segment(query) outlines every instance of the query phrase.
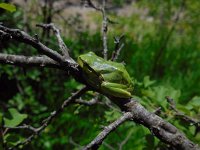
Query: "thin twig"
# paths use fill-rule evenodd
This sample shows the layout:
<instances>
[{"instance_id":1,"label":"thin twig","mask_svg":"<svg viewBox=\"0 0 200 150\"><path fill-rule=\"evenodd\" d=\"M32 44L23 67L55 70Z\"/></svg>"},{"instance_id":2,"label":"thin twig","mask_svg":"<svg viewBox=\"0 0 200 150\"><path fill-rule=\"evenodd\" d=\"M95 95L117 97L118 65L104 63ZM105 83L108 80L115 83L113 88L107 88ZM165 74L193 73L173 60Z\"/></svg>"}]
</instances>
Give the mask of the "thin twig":
<instances>
[{"instance_id":1,"label":"thin twig","mask_svg":"<svg viewBox=\"0 0 200 150\"><path fill-rule=\"evenodd\" d=\"M104 59L107 59L108 58L107 53L108 53L107 42L107 37L108 25L108 21L105 8L106 4L106 2L107 1L103 0L102 9L101 10L103 19L102 23L102 27L103 41L103 51Z\"/></svg>"},{"instance_id":2,"label":"thin twig","mask_svg":"<svg viewBox=\"0 0 200 150\"><path fill-rule=\"evenodd\" d=\"M102 9L96 6L95 5L91 0L82 0L82 4L83 3L85 7L90 7L98 11L102 11L100 10Z\"/></svg>"},{"instance_id":3,"label":"thin twig","mask_svg":"<svg viewBox=\"0 0 200 150\"><path fill-rule=\"evenodd\" d=\"M126 121L132 118L132 114L129 112L126 113L122 115L124 116L122 116L118 119L109 125L105 127L103 131L97 135L97 137L90 142L92 143L90 143L82 150L98 149L98 148L102 143L103 140L113 131L122 124Z\"/></svg>"},{"instance_id":4,"label":"thin twig","mask_svg":"<svg viewBox=\"0 0 200 150\"><path fill-rule=\"evenodd\" d=\"M83 105L89 106L97 104L104 104L98 101L98 97L94 97L96 98L92 98L92 99L88 101L80 99L82 98L75 100L75 103Z\"/></svg>"},{"instance_id":5,"label":"thin twig","mask_svg":"<svg viewBox=\"0 0 200 150\"><path fill-rule=\"evenodd\" d=\"M180 111L176 108L175 101L171 98L168 96L166 96L167 102L169 103L170 109L174 111L175 112L175 116L182 119L183 120L191 125L194 125L196 127L195 136L197 133L200 129L200 121L193 118L184 114L184 113Z\"/></svg>"},{"instance_id":6,"label":"thin twig","mask_svg":"<svg viewBox=\"0 0 200 150\"><path fill-rule=\"evenodd\" d=\"M35 136L40 134L52 121L55 118L62 112L63 112L64 108L68 106L68 105L72 103L78 98L85 93L88 89L87 87L84 87L75 93L70 97L66 100L64 101L60 108L55 111L52 112L47 118L42 121L42 125L40 127L36 128L31 128L34 133L28 137L28 138L14 146L9 148L9 150L12 150L20 146L21 145L26 145L32 141ZM29 129L30 129L30 127L26 127ZM17 128L21 128L19 127L14 127Z\"/></svg>"},{"instance_id":7,"label":"thin twig","mask_svg":"<svg viewBox=\"0 0 200 150\"><path fill-rule=\"evenodd\" d=\"M105 142L103 142L103 145L109 149L111 150L115 150L115 148L114 148L109 144Z\"/></svg>"},{"instance_id":8,"label":"thin twig","mask_svg":"<svg viewBox=\"0 0 200 150\"><path fill-rule=\"evenodd\" d=\"M124 145L126 144L132 135L133 134L133 130L131 130L126 137L119 145L119 150L122 150Z\"/></svg>"},{"instance_id":9,"label":"thin twig","mask_svg":"<svg viewBox=\"0 0 200 150\"><path fill-rule=\"evenodd\" d=\"M27 129L33 132L37 132L38 129L33 127L30 125L23 124L25 125L14 127L5 126L3 127L10 130L23 129Z\"/></svg>"},{"instance_id":10,"label":"thin twig","mask_svg":"<svg viewBox=\"0 0 200 150\"><path fill-rule=\"evenodd\" d=\"M124 44L123 42L120 46L121 41L124 37L124 35L119 36L121 37L114 37L115 48L112 54L111 61L116 61L117 60L119 55L120 55L121 50L124 46Z\"/></svg>"},{"instance_id":11,"label":"thin twig","mask_svg":"<svg viewBox=\"0 0 200 150\"><path fill-rule=\"evenodd\" d=\"M29 66L42 67L59 68L59 64L53 60L45 56L28 56L18 55L2 54L0 52L0 63L2 64L6 64L22 66Z\"/></svg>"},{"instance_id":12,"label":"thin twig","mask_svg":"<svg viewBox=\"0 0 200 150\"><path fill-rule=\"evenodd\" d=\"M108 22L109 20L107 16L105 6L106 8L106 0L102 0L102 6L100 7L95 6L93 2L90 0L83 0L83 3L87 5L84 6L88 5L88 7L94 8L96 10L101 12L103 20L102 21L102 28L101 26L102 33L103 49L103 53L104 59L107 59L108 58L107 53L108 53L107 42L107 36L108 26Z\"/></svg>"},{"instance_id":13,"label":"thin twig","mask_svg":"<svg viewBox=\"0 0 200 150\"><path fill-rule=\"evenodd\" d=\"M69 58L69 49L68 48L61 37L60 30L52 23L48 24L38 24L35 26L40 27L47 29L52 29L54 32L58 40L58 43L61 51L64 57L65 56L67 58Z\"/></svg>"}]
</instances>

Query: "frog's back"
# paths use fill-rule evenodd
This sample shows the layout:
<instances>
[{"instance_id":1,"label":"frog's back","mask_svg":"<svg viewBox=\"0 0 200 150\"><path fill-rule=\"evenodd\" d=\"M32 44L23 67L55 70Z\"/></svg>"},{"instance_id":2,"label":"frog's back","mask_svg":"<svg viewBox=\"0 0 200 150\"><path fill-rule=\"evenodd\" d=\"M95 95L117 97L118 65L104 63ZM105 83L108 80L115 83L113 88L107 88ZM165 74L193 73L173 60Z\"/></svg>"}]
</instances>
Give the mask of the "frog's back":
<instances>
[{"instance_id":1,"label":"frog's back","mask_svg":"<svg viewBox=\"0 0 200 150\"><path fill-rule=\"evenodd\" d=\"M131 84L130 81L130 77L128 73L125 68L125 66L121 63L114 62L112 61L108 61L98 56L94 53L92 52L90 52L81 56L92 69L96 72L103 76L103 78L107 81L112 80L112 83L115 79L117 84L118 83L120 79L124 84Z\"/></svg>"}]
</instances>

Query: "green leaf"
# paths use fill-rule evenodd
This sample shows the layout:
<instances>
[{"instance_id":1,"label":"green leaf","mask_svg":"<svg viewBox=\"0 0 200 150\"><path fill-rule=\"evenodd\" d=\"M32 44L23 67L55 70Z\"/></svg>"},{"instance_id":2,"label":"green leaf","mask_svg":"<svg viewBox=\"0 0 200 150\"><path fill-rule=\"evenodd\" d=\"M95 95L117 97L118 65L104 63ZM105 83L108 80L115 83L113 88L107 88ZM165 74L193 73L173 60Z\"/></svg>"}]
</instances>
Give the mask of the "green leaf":
<instances>
[{"instance_id":1,"label":"green leaf","mask_svg":"<svg viewBox=\"0 0 200 150\"><path fill-rule=\"evenodd\" d=\"M16 11L16 6L11 4L5 3L0 3L0 8L2 8L8 11L12 12Z\"/></svg>"},{"instance_id":2,"label":"green leaf","mask_svg":"<svg viewBox=\"0 0 200 150\"><path fill-rule=\"evenodd\" d=\"M18 126L22 121L23 123L23 120L27 118L27 114L20 114L17 109L13 108L11 108L7 111L9 111L11 118L4 118L5 124L5 126L14 127Z\"/></svg>"},{"instance_id":3,"label":"green leaf","mask_svg":"<svg viewBox=\"0 0 200 150\"><path fill-rule=\"evenodd\" d=\"M145 76L143 80L144 86L146 88L150 86L155 83L155 80L153 80L151 81L149 76Z\"/></svg>"}]
</instances>

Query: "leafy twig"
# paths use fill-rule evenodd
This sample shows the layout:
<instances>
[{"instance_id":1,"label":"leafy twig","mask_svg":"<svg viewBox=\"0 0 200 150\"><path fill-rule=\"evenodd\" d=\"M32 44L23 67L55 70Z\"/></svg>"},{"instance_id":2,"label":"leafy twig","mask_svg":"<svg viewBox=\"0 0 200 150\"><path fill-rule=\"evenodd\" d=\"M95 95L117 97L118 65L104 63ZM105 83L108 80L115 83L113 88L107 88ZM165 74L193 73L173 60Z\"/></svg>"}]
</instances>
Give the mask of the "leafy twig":
<instances>
[{"instance_id":1,"label":"leafy twig","mask_svg":"<svg viewBox=\"0 0 200 150\"><path fill-rule=\"evenodd\" d=\"M19 128L23 129L23 128L27 129L27 128L33 131L33 134L28 137L25 141L19 143L13 147L10 147L9 150L13 150L15 148L19 147L20 145L24 145L23 146L31 142L35 136L40 134L52 121L55 118L62 112L63 112L64 108L68 106L68 105L72 103L78 98L85 93L88 89L87 87L84 87L75 93L70 97L67 100L66 99L58 110L52 112L47 118L42 121L42 125L40 127L36 128L34 128L30 126L25 126L17 127L15 128Z\"/></svg>"},{"instance_id":2,"label":"leafy twig","mask_svg":"<svg viewBox=\"0 0 200 150\"><path fill-rule=\"evenodd\" d=\"M174 100L168 96L166 96L167 102L169 103L170 107L170 109L174 111L175 112L175 116L179 117L180 118L186 122L187 122L191 125L194 125L196 127L195 136L200 129L200 121L193 118L184 114L183 112L179 111L176 107Z\"/></svg>"},{"instance_id":3,"label":"leafy twig","mask_svg":"<svg viewBox=\"0 0 200 150\"><path fill-rule=\"evenodd\" d=\"M52 23L48 24L38 24L35 26L41 27L47 29L52 29L54 32L58 40L59 46L61 51L64 57L65 56L67 58L69 58L69 49L68 48L61 37L60 32L60 30Z\"/></svg>"},{"instance_id":4,"label":"leafy twig","mask_svg":"<svg viewBox=\"0 0 200 150\"><path fill-rule=\"evenodd\" d=\"M112 54L111 60L113 61L117 60L117 59L120 54L121 50L124 46L124 44L123 42L120 46L121 41L124 37L124 35L119 36L121 37L114 37L115 48Z\"/></svg>"},{"instance_id":5,"label":"leafy twig","mask_svg":"<svg viewBox=\"0 0 200 150\"><path fill-rule=\"evenodd\" d=\"M99 134L96 138L89 143L83 150L97 149L102 143L103 140L113 131L123 123L128 120L132 118L132 114L129 112L126 113L122 115L124 116L122 116L118 119L109 125L105 127L103 131L100 133Z\"/></svg>"}]
</instances>

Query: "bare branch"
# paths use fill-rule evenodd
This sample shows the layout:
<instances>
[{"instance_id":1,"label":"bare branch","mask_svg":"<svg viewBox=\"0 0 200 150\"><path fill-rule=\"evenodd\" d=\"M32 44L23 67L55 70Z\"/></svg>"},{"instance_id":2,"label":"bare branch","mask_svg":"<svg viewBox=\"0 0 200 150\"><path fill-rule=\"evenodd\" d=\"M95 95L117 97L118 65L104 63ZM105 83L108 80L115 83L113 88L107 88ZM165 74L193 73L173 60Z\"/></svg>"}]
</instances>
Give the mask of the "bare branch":
<instances>
[{"instance_id":1,"label":"bare branch","mask_svg":"<svg viewBox=\"0 0 200 150\"><path fill-rule=\"evenodd\" d=\"M102 5L99 9L96 5L95 7L94 3L90 0L83 0L83 4L84 3L90 7L95 9L96 10L101 12L102 14L102 19L103 17L102 24L102 29L101 27L102 33L103 49L103 53L104 59L107 59L108 58L107 53L108 50L107 45L107 38L108 24L109 18L108 20L106 12L105 8L106 6L106 1L104 0L102 0Z\"/></svg>"},{"instance_id":2,"label":"bare branch","mask_svg":"<svg viewBox=\"0 0 200 150\"><path fill-rule=\"evenodd\" d=\"M132 135L133 134L133 130L131 130L126 137L119 145L119 150L122 150L124 145L126 144Z\"/></svg>"},{"instance_id":3,"label":"bare branch","mask_svg":"<svg viewBox=\"0 0 200 150\"><path fill-rule=\"evenodd\" d=\"M61 51L64 57L65 56L67 58L69 58L69 49L68 48L61 37L60 32L60 30L52 23L48 24L38 24L35 26L41 27L47 29L52 29L54 32L58 40L59 46Z\"/></svg>"},{"instance_id":4,"label":"bare branch","mask_svg":"<svg viewBox=\"0 0 200 150\"><path fill-rule=\"evenodd\" d=\"M11 130L22 129L27 129L33 132L37 132L37 128L35 128L29 125L24 124L24 125L16 127L12 127L6 126L3 127L10 130L11 128Z\"/></svg>"},{"instance_id":5,"label":"bare branch","mask_svg":"<svg viewBox=\"0 0 200 150\"><path fill-rule=\"evenodd\" d=\"M123 123L128 120L132 118L132 114L129 112L126 113L122 115L124 116L122 116L118 119L109 125L105 127L103 131L100 133L99 134L96 138L83 149L84 150L97 149L102 143L102 142L108 135L109 134L113 131Z\"/></svg>"},{"instance_id":6,"label":"bare branch","mask_svg":"<svg viewBox=\"0 0 200 150\"><path fill-rule=\"evenodd\" d=\"M124 46L124 44L123 42L120 46L121 41L124 37L124 35L119 36L121 37L114 37L115 49L112 54L111 60L114 61L116 61L118 57L120 54L121 50Z\"/></svg>"},{"instance_id":7,"label":"bare branch","mask_svg":"<svg viewBox=\"0 0 200 150\"><path fill-rule=\"evenodd\" d=\"M105 142L103 142L103 145L109 149L111 150L115 150L116 149L112 147L112 146Z\"/></svg>"},{"instance_id":8,"label":"bare branch","mask_svg":"<svg viewBox=\"0 0 200 150\"><path fill-rule=\"evenodd\" d=\"M36 39L32 37L25 32L23 31L18 30L20 29L12 29L5 27L1 25L0 26L0 31L1 29L4 33L5 32L10 35L10 39L14 39L16 40L27 44L30 45L35 48L40 52L48 56L54 60L58 62L62 62L63 60L61 55L55 51L47 47L40 42Z\"/></svg>"},{"instance_id":9,"label":"bare branch","mask_svg":"<svg viewBox=\"0 0 200 150\"><path fill-rule=\"evenodd\" d=\"M47 57L43 56L34 56L32 57L20 55L16 55L2 54L0 52L0 63L3 64L17 65L22 66L29 66L42 67L59 68L59 64L53 60Z\"/></svg>"},{"instance_id":10,"label":"bare branch","mask_svg":"<svg viewBox=\"0 0 200 150\"><path fill-rule=\"evenodd\" d=\"M195 136L197 133L197 132L200 128L200 120L197 120L191 117L186 115L182 112L177 109L175 103L173 99L168 96L166 96L167 102L168 102L170 106L170 110L171 109L175 112L175 116L179 118L180 118L186 122L187 122L191 125L194 125L196 128Z\"/></svg>"},{"instance_id":11,"label":"bare branch","mask_svg":"<svg viewBox=\"0 0 200 150\"><path fill-rule=\"evenodd\" d=\"M99 102L97 97L94 98L89 101L84 100L80 99L82 98L75 100L75 103L84 105L89 106L96 104L101 104L103 103Z\"/></svg>"},{"instance_id":12,"label":"bare branch","mask_svg":"<svg viewBox=\"0 0 200 150\"><path fill-rule=\"evenodd\" d=\"M107 53L108 50L107 45L107 38L108 24L108 19L106 15L105 7L106 3L105 0L103 0L103 3L101 11L102 13L103 19L102 23L102 27L103 41L103 51L104 59L107 59L108 58Z\"/></svg>"},{"instance_id":13,"label":"bare branch","mask_svg":"<svg viewBox=\"0 0 200 150\"><path fill-rule=\"evenodd\" d=\"M86 8L87 6L92 8L98 11L101 11L101 8L99 8L96 6L95 5L91 0L82 0L82 2Z\"/></svg>"},{"instance_id":14,"label":"bare branch","mask_svg":"<svg viewBox=\"0 0 200 150\"><path fill-rule=\"evenodd\" d=\"M88 89L87 87L84 87L75 93L70 97L68 99L64 101L60 108L55 111L52 112L49 117L48 117L42 121L42 125L40 127L36 128L31 127L31 128L33 132L33 134L28 137L25 141L21 142L14 146L9 148L9 150L12 150L20 146L20 145L24 145L23 146L31 142L35 136L40 134L52 121L55 118L62 112L63 112L64 108L68 106L72 103L78 98L85 93ZM25 126L20 126L22 127L15 127L18 128L24 129L23 127ZM30 125L29 127L24 127L30 129Z\"/></svg>"},{"instance_id":15,"label":"bare branch","mask_svg":"<svg viewBox=\"0 0 200 150\"><path fill-rule=\"evenodd\" d=\"M186 150L200 150L198 146L188 139L186 137L183 133L179 132L179 131L176 127L169 123L165 121L160 117L150 112L143 107L140 103L133 99L122 99L112 98L112 101L118 105L121 109L122 111L131 112L131 113L133 116L133 121L138 123L141 124L146 127L150 130L152 134L159 138L159 139L165 143L166 143L177 149Z\"/></svg>"}]
</instances>

